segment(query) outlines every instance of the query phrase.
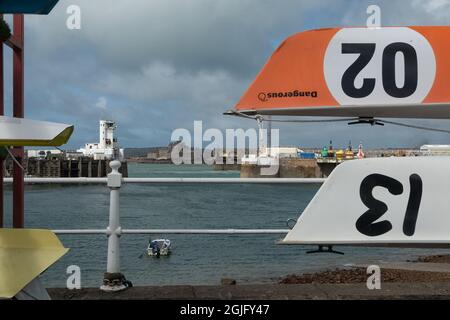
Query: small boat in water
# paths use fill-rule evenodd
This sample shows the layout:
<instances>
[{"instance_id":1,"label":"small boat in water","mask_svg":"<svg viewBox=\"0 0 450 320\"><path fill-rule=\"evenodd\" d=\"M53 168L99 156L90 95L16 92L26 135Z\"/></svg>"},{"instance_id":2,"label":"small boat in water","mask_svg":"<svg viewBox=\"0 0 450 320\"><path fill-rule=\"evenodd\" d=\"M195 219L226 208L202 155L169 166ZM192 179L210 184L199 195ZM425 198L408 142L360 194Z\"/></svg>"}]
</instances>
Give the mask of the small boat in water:
<instances>
[{"instance_id":1,"label":"small boat in water","mask_svg":"<svg viewBox=\"0 0 450 320\"><path fill-rule=\"evenodd\" d=\"M147 250L147 254L150 256L157 256L155 257L163 256L167 256L171 254L171 243L169 239L156 239L154 240L150 240L148 246Z\"/></svg>"}]
</instances>

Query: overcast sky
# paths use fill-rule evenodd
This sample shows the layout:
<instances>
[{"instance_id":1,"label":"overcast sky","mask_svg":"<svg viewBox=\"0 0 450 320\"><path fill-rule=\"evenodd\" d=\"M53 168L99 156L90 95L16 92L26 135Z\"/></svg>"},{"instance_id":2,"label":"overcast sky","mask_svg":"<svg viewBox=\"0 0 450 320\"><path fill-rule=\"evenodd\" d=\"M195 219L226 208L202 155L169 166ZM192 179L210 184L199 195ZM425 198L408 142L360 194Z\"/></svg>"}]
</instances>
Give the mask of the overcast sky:
<instances>
[{"instance_id":1,"label":"overcast sky","mask_svg":"<svg viewBox=\"0 0 450 320\"><path fill-rule=\"evenodd\" d=\"M383 26L424 25L445 25L450 16L450 0L372 1L348 0L116 0L61 0L49 16L26 16L26 69L25 92L26 116L35 119L71 123L75 125L75 132L67 148L76 148L87 142L96 142L98 138L98 119L109 118L118 122L119 141L123 147L142 147L168 144L173 129L180 128L192 129L194 120L203 120L205 128L246 128L255 126L255 121L223 116L223 112L233 107L275 48L289 35L309 29L342 26L365 26L367 5L376 4L382 8L382 22ZM330 125L284 125L279 128L282 145L323 146L332 138L336 146L345 146L351 139L355 145L362 141L366 147L418 146L425 143L450 143L450 135L432 133L397 127L350 127L342 123ZM70 30L66 28L67 8L71 4L79 5L82 13L82 30ZM5 49L6 77L6 111L11 115L11 53ZM450 129L450 121L414 121L414 123Z\"/></svg>"}]
</instances>

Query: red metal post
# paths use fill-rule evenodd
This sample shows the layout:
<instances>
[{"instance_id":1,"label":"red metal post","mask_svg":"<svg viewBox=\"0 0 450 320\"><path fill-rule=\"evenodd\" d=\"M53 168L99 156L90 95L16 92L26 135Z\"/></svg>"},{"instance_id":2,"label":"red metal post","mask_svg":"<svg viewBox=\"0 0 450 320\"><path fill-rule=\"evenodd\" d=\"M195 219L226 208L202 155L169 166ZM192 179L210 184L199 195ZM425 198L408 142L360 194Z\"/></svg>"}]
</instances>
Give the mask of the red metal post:
<instances>
[{"instance_id":1,"label":"red metal post","mask_svg":"<svg viewBox=\"0 0 450 320\"><path fill-rule=\"evenodd\" d=\"M24 18L23 14L15 14L13 18L13 34L14 42L18 45L13 47L13 117L24 118ZM13 228L24 228L24 173L22 168L15 163L13 165ZM23 163L24 152L23 147L16 147L14 150L14 155L17 159L19 163Z\"/></svg>"},{"instance_id":2,"label":"red metal post","mask_svg":"<svg viewBox=\"0 0 450 320\"><path fill-rule=\"evenodd\" d=\"M5 114L4 113L4 85L3 64L3 43L0 43L0 116ZM3 194L4 196L3 183L3 161L0 157L0 228L2 228L4 224L3 220L4 214L4 199ZM3 15L1 13L0 15L0 21L4 20L3 19Z\"/></svg>"}]
</instances>

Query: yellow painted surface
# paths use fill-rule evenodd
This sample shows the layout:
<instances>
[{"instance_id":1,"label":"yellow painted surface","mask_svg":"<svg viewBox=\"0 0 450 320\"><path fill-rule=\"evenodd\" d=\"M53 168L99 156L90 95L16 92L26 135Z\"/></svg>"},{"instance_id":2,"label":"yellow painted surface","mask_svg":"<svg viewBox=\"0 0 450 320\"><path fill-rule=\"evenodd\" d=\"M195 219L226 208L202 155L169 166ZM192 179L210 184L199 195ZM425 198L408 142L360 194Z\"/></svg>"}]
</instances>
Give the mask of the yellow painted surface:
<instances>
[{"instance_id":1,"label":"yellow painted surface","mask_svg":"<svg viewBox=\"0 0 450 320\"><path fill-rule=\"evenodd\" d=\"M44 271L64 255L68 251L53 232L49 230L27 229L5 229L0 228L0 298L10 298L14 296L32 280Z\"/></svg>"},{"instance_id":2,"label":"yellow painted surface","mask_svg":"<svg viewBox=\"0 0 450 320\"><path fill-rule=\"evenodd\" d=\"M44 140L32 139L32 138L24 140L4 139L0 139L0 146L60 146L67 143L75 127L71 126L64 130L58 135L51 140Z\"/></svg>"}]
</instances>

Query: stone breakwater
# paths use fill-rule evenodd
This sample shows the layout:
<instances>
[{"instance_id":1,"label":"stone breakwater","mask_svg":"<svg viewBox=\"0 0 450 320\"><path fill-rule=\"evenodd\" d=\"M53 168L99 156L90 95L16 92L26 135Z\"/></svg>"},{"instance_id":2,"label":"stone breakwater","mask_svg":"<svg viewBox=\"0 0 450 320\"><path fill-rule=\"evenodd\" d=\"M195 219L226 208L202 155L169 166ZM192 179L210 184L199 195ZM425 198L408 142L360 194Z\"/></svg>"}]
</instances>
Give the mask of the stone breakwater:
<instances>
[{"instance_id":1,"label":"stone breakwater","mask_svg":"<svg viewBox=\"0 0 450 320\"><path fill-rule=\"evenodd\" d=\"M278 172L270 177L289 178L325 178L329 176L332 171L338 164L336 163L320 163L313 159L303 159L294 158L290 159L280 159L279 168ZM243 178L254 178L261 177L261 166L250 164L241 164L240 177ZM268 175L263 177L269 177Z\"/></svg>"}]
</instances>

